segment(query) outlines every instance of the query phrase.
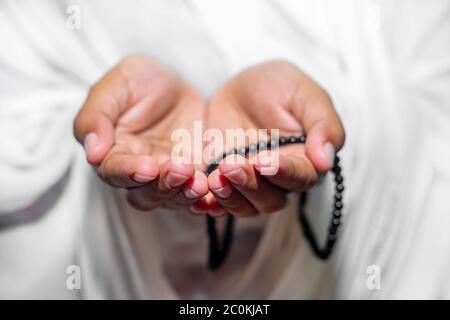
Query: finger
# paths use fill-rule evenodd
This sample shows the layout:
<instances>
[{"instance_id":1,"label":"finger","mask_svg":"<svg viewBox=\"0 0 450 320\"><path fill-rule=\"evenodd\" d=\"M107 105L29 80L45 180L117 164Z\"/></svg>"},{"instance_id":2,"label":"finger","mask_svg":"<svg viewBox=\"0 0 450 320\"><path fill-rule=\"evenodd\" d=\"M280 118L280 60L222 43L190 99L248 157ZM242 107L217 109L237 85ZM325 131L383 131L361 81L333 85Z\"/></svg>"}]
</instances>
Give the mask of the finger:
<instances>
[{"instance_id":1,"label":"finger","mask_svg":"<svg viewBox=\"0 0 450 320\"><path fill-rule=\"evenodd\" d=\"M305 148L306 153L313 163L318 172L327 172L333 165L336 152L341 148L344 142L344 136L342 127L340 128L332 126L328 120L321 120L313 126L307 135L308 136L306 141Z\"/></svg>"},{"instance_id":2,"label":"finger","mask_svg":"<svg viewBox=\"0 0 450 320\"><path fill-rule=\"evenodd\" d=\"M204 215L208 214L208 212L210 205L211 200L209 199L213 198L211 192L208 192L207 195L206 195L194 203L190 206L190 210L193 214L198 215Z\"/></svg>"},{"instance_id":3,"label":"finger","mask_svg":"<svg viewBox=\"0 0 450 320\"><path fill-rule=\"evenodd\" d=\"M139 156L131 154L130 150L125 146L119 145L115 145L104 159L98 168L97 171L102 180L108 184L115 187L121 187L125 188L141 186L146 184L156 179L159 173L159 166L151 156Z\"/></svg>"},{"instance_id":4,"label":"finger","mask_svg":"<svg viewBox=\"0 0 450 320\"><path fill-rule=\"evenodd\" d=\"M208 214L213 217L220 217L224 216L227 212L225 209L214 196L212 196L210 201L209 202L208 210Z\"/></svg>"},{"instance_id":5,"label":"finger","mask_svg":"<svg viewBox=\"0 0 450 320\"><path fill-rule=\"evenodd\" d=\"M209 214L209 215L214 217L218 217L222 216L228 212L222 207L218 201L211 192L207 192L209 193L198 201L192 204L190 208L191 212L197 215L204 215Z\"/></svg>"},{"instance_id":6,"label":"finger","mask_svg":"<svg viewBox=\"0 0 450 320\"><path fill-rule=\"evenodd\" d=\"M173 198L194 175L195 171L193 165L187 164L175 164L169 160L161 165L159 178L144 186L139 188L130 189L128 193L128 200L135 208L142 210L151 210L161 206L173 208L179 207L176 203ZM208 186L202 186L200 181L200 187L195 186L195 192L202 193L202 189Z\"/></svg>"},{"instance_id":7,"label":"finger","mask_svg":"<svg viewBox=\"0 0 450 320\"><path fill-rule=\"evenodd\" d=\"M93 165L99 165L114 143L114 126L127 105L128 93L128 86L124 85L121 74L118 70L114 69L108 73L97 83L92 87L84 104L78 114L74 122L74 134L77 140L84 146L88 162Z\"/></svg>"},{"instance_id":8,"label":"finger","mask_svg":"<svg viewBox=\"0 0 450 320\"><path fill-rule=\"evenodd\" d=\"M187 181L193 177L195 173L195 167L191 164L177 164L169 160L161 164L159 183L159 187L158 191L165 194L167 198L174 196L183 186Z\"/></svg>"},{"instance_id":9,"label":"finger","mask_svg":"<svg viewBox=\"0 0 450 320\"><path fill-rule=\"evenodd\" d=\"M91 165L98 166L101 162L110 149L114 142L114 129L112 124L106 119L102 117L96 119L95 129L94 127L91 132L85 135L80 135L80 137L85 137L80 139L85 151L87 160ZM78 121L75 123L82 123L82 121ZM75 125L78 127L80 125Z\"/></svg>"},{"instance_id":10,"label":"finger","mask_svg":"<svg viewBox=\"0 0 450 320\"><path fill-rule=\"evenodd\" d=\"M296 153L290 153L288 154L278 154L278 169L274 175L264 175L264 178L272 184L290 192L299 192L306 191L316 183L318 176L313 164L306 157ZM273 165L272 157L268 151L263 151L257 155L254 166L257 171L262 172Z\"/></svg>"},{"instance_id":11,"label":"finger","mask_svg":"<svg viewBox=\"0 0 450 320\"><path fill-rule=\"evenodd\" d=\"M332 101L325 91L308 78L300 89L292 103L291 108L295 117L297 118L304 128L307 135L306 146L306 153L311 160L315 168L320 172L326 172L332 167L335 154L343 145L345 140L345 132L341 121L333 106Z\"/></svg>"},{"instance_id":12,"label":"finger","mask_svg":"<svg viewBox=\"0 0 450 320\"><path fill-rule=\"evenodd\" d=\"M160 190L154 191L154 188L159 184L156 182L148 188L140 190L136 189L131 190L129 196L130 203L142 210L150 210L162 206L174 209L186 209L190 212L189 207L193 204L197 202L209 192L206 175L200 171L196 171L193 177L192 177L185 183L184 187L175 194L171 199L167 198L167 194ZM151 196L148 195L150 191Z\"/></svg>"},{"instance_id":13,"label":"finger","mask_svg":"<svg viewBox=\"0 0 450 320\"><path fill-rule=\"evenodd\" d=\"M254 216L258 214L258 210L239 192L235 189L224 175L222 175L219 169L215 169L208 177L208 181L209 187L212 193L220 206L224 208L227 211L237 216L242 217L249 217Z\"/></svg>"},{"instance_id":14,"label":"finger","mask_svg":"<svg viewBox=\"0 0 450 320\"><path fill-rule=\"evenodd\" d=\"M206 175L203 172L196 170L193 177L192 177L187 181L182 189L175 195L174 200L174 205L177 207L188 207L199 200L203 197L208 194L209 191L207 179Z\"/></svg>"},{"instance_id":15,"label":"finger","mask_svg":"<svg viewBox=\"0 0 450 320\"><path fill-rule=\"evenodd\" d=\"M258 171L255 171L253 165L250 165L246 159L238 155L233 155L224 159L224 162L219 165L219 172L223 175L230 181L234 188L240 192L259 212L268 213L276 211L282 208L286 203L286 193L282 190L270 184L267 180L263 179Z\"/></svg>"}]
</instances>

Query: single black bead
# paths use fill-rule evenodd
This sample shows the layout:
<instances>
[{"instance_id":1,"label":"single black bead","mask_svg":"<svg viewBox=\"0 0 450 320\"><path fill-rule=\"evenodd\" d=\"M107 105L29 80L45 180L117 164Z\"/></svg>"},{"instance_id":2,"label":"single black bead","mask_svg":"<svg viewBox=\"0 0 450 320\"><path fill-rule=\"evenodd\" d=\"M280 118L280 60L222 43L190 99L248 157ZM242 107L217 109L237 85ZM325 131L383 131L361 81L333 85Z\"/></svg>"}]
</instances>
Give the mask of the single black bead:
<instances>
[{"instance_id":1,"label":"single black bead","mask_svg":"<svg viewBox=\"0 0 450 320\"><path fill-rule=\"evenodd\" d=\"M340 159L336 154L334 160L334 165L339 165Z\"/></svg>"},{"instance_id":2,"label":"single black bead","mask_svg":"<svg viewBox=\"0 0 450 320\"><path fill-rule=\"evenodd\" d=\"M271 139L270 142L270 147L272 148L276 148L278 145L278 140L276 139Z\"/></svg>"},{"instance_id":3,"label":"single black bead","mask_svg":"<svg viewBox=\"0 0 450 320\"><path fill-rule=\"evenodd\" d=\"M339 226L340 224L340 219L336 218L332 220L332 222L334 226Z\"/></svg>"},{"instance_id":4,"label":"single black bead","mask_svg":"<svg viewBox=\"0 0 450 320\"><path fill-rule=\"evenodd\" d=\"M250 152L254 152L257 151L258 147L256 143L252 143L251 145L250 143L249 150Z\"/></svg>"},{"instance_id":5,"label":"single black bead","mask_svg":"<svg viewBox=\"0 0 450 320\"><path fill-rule=\"evenodd\" d=\"M217 164L212 164L208 166L206 171L207 175L211 174L218 166Z\"/></svg>"},{"instance_id":6,"label":"single black bead","mask_svg":"<svg viewBox=\"0 0 450 320\"><path fill-rule=\"evenodd\" d=\"M279 145L281 146L286 145L288 141L286 137L280 137L279 140Z\"/></svg>"},{"instance_id":7,"label":"single black bead","mask_svg":"<svg viewBox=\"0 0 450 320\"><path fill-rule=\"evenodd\" d=\"M258 143L258 146L259 150L263 150L267 148L266 147L267 145L265 141L262 141Z\"/></svg>"},{"instance_id":8,"label":"single black bead","mask_svg":"<svg viewBox=\"0 0 450 320\"><path fill-rule=\"evenodd\" d=\"M341 200L342 198L342 193L338 192L336 192L334 197L335 197L336 200Z\"/></svg>"},{"instance_id":9,"label":"single black bead","mask_svg":"<svg viewBox=\"0 0 450 320\"><path fill-rule=\"evenodd\" d=\"M294 136L290 136L289 139L289 143L291 143L292 144L297 142L297 138Z\"/></svg>"},{"instance_id":10,"label":"single black bead","mask_svg":"<svg viewBox=\"0 0 450 320\"><path fill-rule=\"evenodd\" d=\"M238 150L238 154L241 155L243 155L243 157L246 153L246 148L244 147L240 147Z\"/></svg>"},{"instance_id":11,"label":"single black bead","mask_svg":"<svg viewBox=\"0 0 450 320\"><path fill-rule=\"evenodd\" d=\"M340 217L342 214L341 210L336 209L335 211L334 209L333 216L338 217Z\"/></svg>"},{"instance_id":12,"label":"single black bead","mask_svg":"<svg viewBox=\"0 0 450 320\"><path fill-rule=\"evenodd\" d=\"M334 165L332 169L333 173L337 175L341 173L341 168L338 166Z\"/></svg>"},{"instance_id":13,"label":"single black bead","mask_svg":"<svg viewBox=\"0 0 450 320\"><path fill-rule=\"evenodd\" d=\"M339 174L335 176L335 180L338 184L339 183L343 182L343 178L342 175Z\"/></svg>"},{"instance_id":14,"label":"single black bead","mask_svg":"<svg viewBox=\"0 0 450 320\"><path fill-rule=\"evenodd\" d=\"M340 183L336 185L336 190L340 192L342 192L344 189L344 185L341 183Z\"/></svg>"},{"instance_id":15,"label":"single black bead","mask_svg":"<svg viewBox=\"0 0 450 320\"><path fill-rule=\"evenodd\" d=\"M298 137L298 141L301 143L305 143L306 139L307 138L303 135L301 135Z\"/></svg>"},{"instance_id":16,"label":"single black bead","mask_svg":"<svg viewBox=\"0 0 450 320\"><path fill-rule=\"evenodd\" d=\"M343 207L343 203L341 201L337 201L334 206L335 206L336 209L342 209Z\"/></svg>"},{"instance_id":17,"label":"single black bead","mask_svg":"<svg viewBox=\"0 0 450 320\"><path fill-rule=\"evenodd\" d=\"M327 240L327 244L326 242L325 248L327 252L327 256L329 256L334 246L335 240L330 241L332 240L328 241Z\"/></svg>"}]
</instances>

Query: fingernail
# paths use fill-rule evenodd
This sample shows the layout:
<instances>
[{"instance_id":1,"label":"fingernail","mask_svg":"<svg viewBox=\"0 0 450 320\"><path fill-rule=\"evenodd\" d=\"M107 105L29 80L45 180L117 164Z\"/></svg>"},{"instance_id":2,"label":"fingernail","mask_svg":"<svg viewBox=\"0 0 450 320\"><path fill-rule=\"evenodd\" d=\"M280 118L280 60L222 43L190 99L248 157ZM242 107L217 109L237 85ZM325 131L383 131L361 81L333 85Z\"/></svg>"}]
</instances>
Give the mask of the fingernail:
<instances>
[{"instance_id":1,"label":"fingernail","mask_svg":"<svg viewBox=\"0 0 450 320\"><path fill-rule=\"evenodd\" d=\"M190 188L185 188L183 191L184 196L188 199L195 199L199 197L199 195L194 191Z\"/></svg>"},{"instance_id":2,"label":"fingernail","mask_svg":"<svg viewBox=\"0 0 450 320\"><path fill-rule=\"evenodd\" d=\"M247 175L243 169L241 168L237 168L239 169L236 169L224 174L225 177L233 183L237 185L244 185L247 179Z\"/></svg>"},{"instance_id":3,"label":"fingernail","mask_svg":"<svg viewBox=\"0 0 450 320\"><path fill-rule=\"evenodd\" d=\"M279 167L275 167L270 166L266 167L260 167L258 171L259 171L262 176L273 176L277 174L279 170Z\"/></svg>"},{"instance_id":4,"label":"fingernail","mask_svg":"<svg viewBox=\"0 0 450 320\"><path fill-rule=\"evenodd\" d=\"M156 177L152 177L138 173L134 173L132 178L133 178L134 181L138 183L145 183L149 182L155 178Z\"/></svg>"},{"instance_id":5,"label":"fingernail","mask_svg":"<svg viewBox=\"0 0 450 320\"><path fill-rule=\"evenodd\" d=\"M98 141L98 137L96 133L90 133L85 137L84 144L85 152L86 152L88 156L93 153L98 146L97 147Z\"/></svg>"},{"instance_id":6,"label":"fingernail","mask_svg":"<svg viewBox=\"0 0 450 320\"><path fill-rule=\"evenodd\" d=\"M332 167L333 165L334 160L335 156L335 150L334 146L330 143L326 143L324 147L324 151L329 161L329 166Z\"/></svg>"},{"instance_id":7,"label":"fingernail","mask_svg":"<svg viewBox=\"0 0 450 320\"><path fill-rule=\"evenodd\" d=\"M178 187L185 183L190 177L188 176L178 174L171 172L169 172L165 179L167 186L172 187Z\"/></svg>"},{"instance_id":8,"label":"fingernail","mask_svg":"<svg viewBox=\"0 0 450 320\"><path fill-rule=\"evenodd\" d=\"M275 154L260 153L262 154L258 155L257 162L254 167L259 171L261 175L268 176L272 176L276 174L278 172L279 168L279 158L276 158L275 159ZM276 154L277 157L280 155Z\"/></svg>"},{"instance_id":9,"label":"fingernail","mask_svg":"<svg viewBox=\"0 0 450 320\"><path fill-rule=\"evenodd\" d=\"M215 190L212 190L214 194L223 199L229 198L231 196L232 192L232 188L228 185L227 185L223 187Z\"/></svg>"}]
</instances>

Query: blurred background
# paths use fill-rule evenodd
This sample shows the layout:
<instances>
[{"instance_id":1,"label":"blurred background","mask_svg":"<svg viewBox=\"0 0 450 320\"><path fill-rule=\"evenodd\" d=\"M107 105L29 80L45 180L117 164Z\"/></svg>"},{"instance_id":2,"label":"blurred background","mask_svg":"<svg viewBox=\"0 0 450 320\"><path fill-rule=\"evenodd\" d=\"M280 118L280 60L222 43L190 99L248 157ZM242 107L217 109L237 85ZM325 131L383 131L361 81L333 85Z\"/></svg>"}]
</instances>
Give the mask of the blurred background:
<instances>
[{"instance_id":1,"label":"blurred background","mask_svg":"<svg viewBox=\"0 0 450 320\"><path fill-rule=\"evenodd\" d=\"M52 1L2 0L0 4L0 298L52 298L63 299L86 298L153 298L202 297L295 299L300 298L381 299L409 298L430 299L450 298L450 212L448 201L450 188L450 0L338 0L208 1L204 0L144 1ZM291 242L274 244L264 240L248 267L230 275L230 284L241 282L242 288L225 287L215 296L179 295L165 269L163 235L150 244L132 240L136 233L158 234L159 224L149 221L146 230L139 230L140 223L123 217L129 210L121 200L120 192L106 188L87 165L83 151L73 138L72 123L90 88L104 73L126 56L137 52L147 53L173 69L208 98L222 84L244 68L273 59L287 60L306 72L328 91L343 121L348 140L341 153L346 181L344 220L336 252L330 261L323 263L314 258L300 235ZM331 185L329 181L313 192L312 211L318 212L314 226L325 233ZM266 238L288 233L292 221L285 218L273 222ZM273 259L273 250L287 251L283 259ZM258 281L267 277L273 280L263 285ZM177 277L190 277L181 270Z\"/></svg>"}]
</instances>

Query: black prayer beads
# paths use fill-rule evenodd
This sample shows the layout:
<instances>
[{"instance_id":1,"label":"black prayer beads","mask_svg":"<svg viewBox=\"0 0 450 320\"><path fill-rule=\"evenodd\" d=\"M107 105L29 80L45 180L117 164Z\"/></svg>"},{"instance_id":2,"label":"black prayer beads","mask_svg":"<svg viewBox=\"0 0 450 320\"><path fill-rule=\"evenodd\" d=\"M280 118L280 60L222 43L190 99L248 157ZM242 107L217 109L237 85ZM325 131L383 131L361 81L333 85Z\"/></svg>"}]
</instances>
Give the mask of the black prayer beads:
<instances>
[{"instance_id":1,"label":"black prayer beads","mask_svg":"<svg viewBox=\"0 0 450 320\"><path fill-rule=\"evenodd\" d=\"M307 193L303 192L300 196L299 211L298 216L301 227L306 238L310 245L312 250L317 257L324 260L329 257L336 242L338 229L341 223L343 204L344 179L341 173L340 160L337 154L335 157L332 170L334 175L335 187L335 192L333 202L333 208L331 220L328 229L328 234L324 248L320 247L310 225L305 213L305 207L307 199ZM208 266L210 270L215 270L219 268L227 257L231 247L233 234L234 216L228 213L223 240L219 243L219 237L217 231L215 218L207 214L207 230L209 238L209 253ZM233 154L238 154L244 156L266 150L270 150L290 144L305 143L307 138L303 135L295 136L281 137L267 141L261 141L257 143L253 143L248 146L235 149L223 153L221 157L212 161L206 171L207 176L216 169L221 161L226 157Z\"/></svg>"}]
</instances>

